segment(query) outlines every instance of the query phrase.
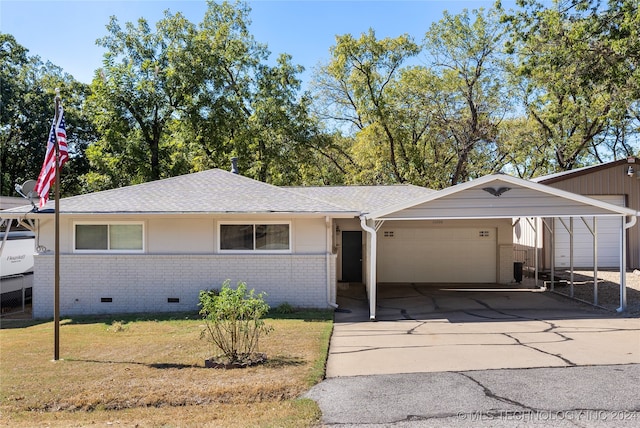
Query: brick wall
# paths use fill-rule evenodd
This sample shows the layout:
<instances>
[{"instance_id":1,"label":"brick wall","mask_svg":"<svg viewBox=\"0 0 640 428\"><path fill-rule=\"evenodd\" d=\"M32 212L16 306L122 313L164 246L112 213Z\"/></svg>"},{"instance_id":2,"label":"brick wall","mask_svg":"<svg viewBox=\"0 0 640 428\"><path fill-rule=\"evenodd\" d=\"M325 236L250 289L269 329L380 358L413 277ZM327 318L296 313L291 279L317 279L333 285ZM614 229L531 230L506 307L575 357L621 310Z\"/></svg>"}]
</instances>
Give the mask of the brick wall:
<instances>
[{"instance_id":1,"label":"brick wall","mask_svg":"<svg viewBox=\"0 0 640 428\"><path fill-rule=\"evenodd\" d=\"M329 259L331 276L335 274L335 257L327 258L325 254L308 255L62 255L60 261L60 313L64 315L145 312L164 312L197 310L198 292L204 289L219 288L226 279L230 279L233 286L239 281L245 281L249 289L267 293L266 301L273 307L285 302L298 307L327 308L327 259ZM53 316L53 273L54 257L50 255L37 255L35 259L33 294L33 318L48 318ZM178 299L178 302L168 302L168 299ZM102 299L112 299L103 303Z\"/></svg>"}]
</instances>

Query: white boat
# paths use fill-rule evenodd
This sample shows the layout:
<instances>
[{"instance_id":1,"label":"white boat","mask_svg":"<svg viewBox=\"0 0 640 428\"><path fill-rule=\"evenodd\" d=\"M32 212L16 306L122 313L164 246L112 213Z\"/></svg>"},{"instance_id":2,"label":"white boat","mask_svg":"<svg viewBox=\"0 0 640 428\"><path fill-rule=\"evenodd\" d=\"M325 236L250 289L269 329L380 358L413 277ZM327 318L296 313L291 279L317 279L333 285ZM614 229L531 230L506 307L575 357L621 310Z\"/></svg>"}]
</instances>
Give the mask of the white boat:
<instances>
[{"instance_id":1,"label":"white boat","mask_svg":"<svg viewBox=\"0 0 640 428\"><path fill-rule=\"evenodd\" d=\"M34 263L35 245L35 237L34 233L26 231L13 231L8 233L4 232L0 233L0 290L1 294L13 292L31 287Z\"/></svg>"}]
</instances>

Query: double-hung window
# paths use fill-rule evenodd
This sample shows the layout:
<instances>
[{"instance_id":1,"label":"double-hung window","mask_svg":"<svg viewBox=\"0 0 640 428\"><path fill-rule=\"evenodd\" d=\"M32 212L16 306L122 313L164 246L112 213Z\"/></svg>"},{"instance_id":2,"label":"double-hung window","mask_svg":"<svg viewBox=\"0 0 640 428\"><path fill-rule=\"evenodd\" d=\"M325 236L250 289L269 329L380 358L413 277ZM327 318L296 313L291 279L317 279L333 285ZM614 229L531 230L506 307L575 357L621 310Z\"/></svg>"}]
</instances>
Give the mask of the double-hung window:
<instances>
[{"instance_id":1,"label":"double-hung window","mask_svg":"<svg viewBox=\"0 0 640 428\"><path fill-rule=\"evenodd\" d=\"M224 223L219 226L220 248L221 251L241 251L290 252L291 246L290 223Z\"/></svg>"},{"instance_id":2,"label":"double-hung window","mask_svg":"<svg viewBox=\"0 0 640 428\"><path fill-rule=\"evenodd\" d=\"M143 236L144 230L142 222L114 222L112 223L76 223L74 226L74 250L77 252L144 252L144 240Z\"/></svg>"}]
</instances>

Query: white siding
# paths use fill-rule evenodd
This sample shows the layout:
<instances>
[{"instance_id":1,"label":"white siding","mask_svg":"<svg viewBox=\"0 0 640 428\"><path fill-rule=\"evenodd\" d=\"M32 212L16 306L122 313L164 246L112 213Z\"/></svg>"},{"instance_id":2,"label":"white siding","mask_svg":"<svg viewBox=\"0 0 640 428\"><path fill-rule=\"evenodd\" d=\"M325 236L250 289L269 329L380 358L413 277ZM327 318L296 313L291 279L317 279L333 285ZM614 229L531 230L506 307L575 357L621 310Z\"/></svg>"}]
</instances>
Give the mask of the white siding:
<instances>
[{"instance_id":1,"label":"white siding","mask_svg":"<svg viewBox=\"0 0 640 428\"><path fill-rule=\"evenodd\" d=\"M180 219L174 218L151 218L146 221L146 247L151 254L182 254L186 253L193 254L209 254L214 253L214 222L212 218L198 217L185 217Z\"/></svg>"},{"instance_id":2,"label":"white siding","mask_svg":"<svg viewBox=\"0 0 640 428\"><path fill-rule=\"evenodd\" d=\"M280 221L290 223L293 242L292 252L307 254L326 253L326 226L324 217L316 218L295 218L268 216L214 216L210 215L160 216L99 216L64 216L60 222L60 242L61 254L73 253L74 226L75 222L104 222L143 221L145 225L145 246L147 254L210 254L217 253L217 222L224 221L245 221L253 223L263 221ZM40 245L52 252L54 246L54 227L53 216L40 221Z\"/></svg>"},{"instance_id":3,"label":"white siding","mask_svg":"<svg viewBox=\"0 0 640 428\"><path fill-rule=\"evenodd\" d=\"M417 219L421 218L432 219L452 219L456 218L467 219L517 217L551 217L557 214L572 216L577 215L610 215L609 211L555 195L545 194L535 190L515 187L498 197L494 197L482 189L478 188L470 189L398 211L382 216L386 219Z\"/></svg>"}]
</instances>

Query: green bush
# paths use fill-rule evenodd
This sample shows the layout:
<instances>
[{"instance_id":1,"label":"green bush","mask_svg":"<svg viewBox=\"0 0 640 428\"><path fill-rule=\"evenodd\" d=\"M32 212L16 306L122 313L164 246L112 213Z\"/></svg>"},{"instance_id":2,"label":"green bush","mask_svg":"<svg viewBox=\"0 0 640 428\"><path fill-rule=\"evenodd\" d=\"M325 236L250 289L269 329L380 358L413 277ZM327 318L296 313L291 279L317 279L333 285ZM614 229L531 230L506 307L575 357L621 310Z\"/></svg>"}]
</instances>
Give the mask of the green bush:
<instances>
[{"instance_id":1,"label":"green bush","mask_svg":"<svg viewBox=\"0 0 640 428\"><path fill-rule=\"evenodd\" d=\"M287 302L283 302L278 306L274 309L275 313L280 314L291 314L295 312L295 308Z\"/></svg>"},{"instance_id":2,"label":"green bush","mask_svg":"<svg viewBox=\"0 0 640 428\"><path fill-rule=\"evenodd\" d=\"M269 305L264 301L265 293L256 294L253 289L248 292L246 283L240 281L235 289L231 288L228 280L223 283L221 290L200 291L199 298L200 313L206 323L202 336L212 343L215 352L220 351L228 363L242 362L251 359L252 354L258 351L259 339L261 335L270 333L271 328L266 326L262 318L269 310Z\"/></svg>"}]
</instances>

